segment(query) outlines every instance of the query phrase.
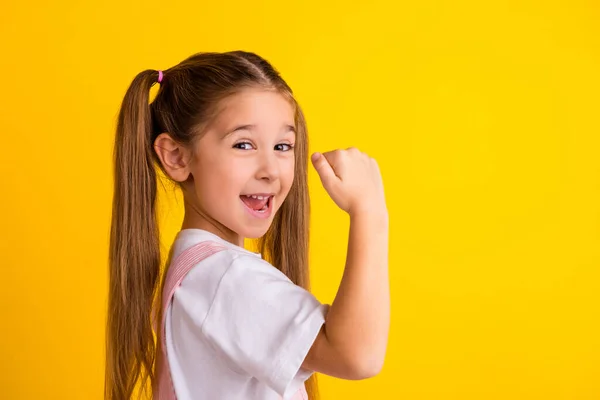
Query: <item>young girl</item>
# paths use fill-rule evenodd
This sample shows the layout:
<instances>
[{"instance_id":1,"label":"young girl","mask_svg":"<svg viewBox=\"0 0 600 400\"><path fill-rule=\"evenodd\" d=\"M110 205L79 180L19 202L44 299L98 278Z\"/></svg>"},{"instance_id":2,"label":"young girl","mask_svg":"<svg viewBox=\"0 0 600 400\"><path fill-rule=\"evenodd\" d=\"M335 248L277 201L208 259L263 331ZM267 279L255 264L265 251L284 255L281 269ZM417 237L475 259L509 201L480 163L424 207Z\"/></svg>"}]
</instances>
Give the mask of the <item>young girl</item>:
<instances>
[{"instance_id":1,"label":"young girl","mask_svg":"<svg viewBox=\"0 0 600 400\"><path fill-rule=\"evenodd\" d=\"M105 399L129 400L137 390L159 399L316 399L315 371L344 379L363 379L377 374L382 367L387 343L389 320L388 249L388 216L380 173L376 161L354 148L312 155L312 162L332 200L350 215L349 243L344 275L332 306L321 304L309 291L308 260L309 202L307 183L308 145L305 119L287 84L267 61L251 52L199 53L164 71L147 70L138 74L127 91L119 115L115 147L115 183L110 248L110 272ZM165 273L161 275L161 258L155 205L157 193L157 166L182 189L185 211L182 227L171 248ZM258 238L259 254L244 249L244 238ZM157 81L160 86L155 99L149 104L149 91Z\"/></svg>"}]
</instances>

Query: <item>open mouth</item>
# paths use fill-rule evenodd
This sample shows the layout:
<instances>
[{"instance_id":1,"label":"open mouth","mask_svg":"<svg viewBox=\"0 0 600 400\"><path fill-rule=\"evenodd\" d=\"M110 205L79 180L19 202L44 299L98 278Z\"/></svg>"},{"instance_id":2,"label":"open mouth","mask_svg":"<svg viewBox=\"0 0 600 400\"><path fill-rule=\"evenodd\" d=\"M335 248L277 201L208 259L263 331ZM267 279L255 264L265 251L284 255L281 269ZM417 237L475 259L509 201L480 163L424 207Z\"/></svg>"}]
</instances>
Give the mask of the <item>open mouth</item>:
<instances>
[{"instance_id":1,"label":"open mouth","mask_svg":"<svg viewBox=\"0 0 600 400\"><path fill-rule=\"evenodd\" d=\"M263 214L270 210L273 196L271 195L241 195L240 198L247 208L257 213Z\"/></svg>"}]
</instances>

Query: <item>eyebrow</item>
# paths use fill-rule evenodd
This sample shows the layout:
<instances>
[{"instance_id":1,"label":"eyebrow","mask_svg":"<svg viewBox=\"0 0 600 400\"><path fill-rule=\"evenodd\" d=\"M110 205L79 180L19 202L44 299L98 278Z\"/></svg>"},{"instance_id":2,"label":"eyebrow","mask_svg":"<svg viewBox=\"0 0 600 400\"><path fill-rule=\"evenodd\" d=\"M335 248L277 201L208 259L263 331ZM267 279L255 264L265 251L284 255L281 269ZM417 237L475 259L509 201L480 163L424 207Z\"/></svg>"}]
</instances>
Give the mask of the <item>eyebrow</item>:
<instances>
[{"instance_id":1,"label":"eyebrow","mask_svg":"<svg viewBox=\"0 0 600 400\"><path fill-rule=\"evenodd\" d=\"M244 124L246 125L241 125L237 126L232 130L227 132L223 135L223 139L238 131L243 130L247 130L251 131L256 128L256 124ZM292 131L295 135L297 133L295 127L292 125L286 124L287 125L284 125L285 130L284 134L285 133Z\"/></svg>"}]
</instances>

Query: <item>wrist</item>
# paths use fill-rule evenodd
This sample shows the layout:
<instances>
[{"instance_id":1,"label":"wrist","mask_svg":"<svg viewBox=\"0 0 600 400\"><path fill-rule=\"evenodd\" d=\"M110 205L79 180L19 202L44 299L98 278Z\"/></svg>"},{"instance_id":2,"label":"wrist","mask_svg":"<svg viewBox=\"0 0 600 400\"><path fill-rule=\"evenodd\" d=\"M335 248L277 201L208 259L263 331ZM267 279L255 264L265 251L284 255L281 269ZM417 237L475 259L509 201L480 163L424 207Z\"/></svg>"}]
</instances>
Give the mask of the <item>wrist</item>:
<instances>
[{"instance_id":1,"label":"wrist","mask_svg":"<svg viewBox=\"0 0 600 400\"><path fill-rule=\"evenodd\" d=\"M350 209L348 213L351 221L360 220L364 220L380 224L388 225L389 221L389 216L387 208L383 207L357 208Z\"/></svg>"}]
</instances>

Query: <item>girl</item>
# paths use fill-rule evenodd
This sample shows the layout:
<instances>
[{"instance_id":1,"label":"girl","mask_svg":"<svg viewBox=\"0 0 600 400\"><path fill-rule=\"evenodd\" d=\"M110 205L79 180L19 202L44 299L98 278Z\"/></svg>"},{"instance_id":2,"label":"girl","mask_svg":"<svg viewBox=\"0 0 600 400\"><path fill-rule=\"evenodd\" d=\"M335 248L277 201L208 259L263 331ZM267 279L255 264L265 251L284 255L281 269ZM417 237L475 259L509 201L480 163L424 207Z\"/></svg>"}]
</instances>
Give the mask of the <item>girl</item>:
<instances>
[{"instance_id":1,"label":"girl","mask_svg":"<svg viewBox=\"0 0 600 400\"><path fill-rule=\"evenodd\" d=\"M138 390L159 399L316 399L315 371L346 379L363 379L377 374L383 366L389 325L388 250L388 216L380 173L376 161L353 148L312 155L312 161L330 198L350 216L349 245L344 275L332 306L321 304L308 290L308 239L309 201L307 183L308 145L304 116L286 83L268 62L251 52L199 53L165 71L146 70L137 75L125 95L119 115L115 146L115 182L110 247L110 270L105 399L127 400ZM185 218L167 259L166 273L161 276L158 226L155 210L157 191L157 167L180 187L184 196ZM243 249L244 238L258 238L259 254ZM160 87L154 100L149 104L149 90L157 81Z\"/></svg>"}]
</instances>

